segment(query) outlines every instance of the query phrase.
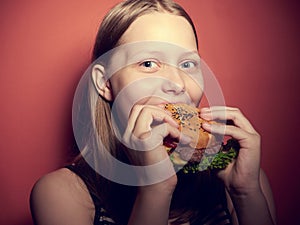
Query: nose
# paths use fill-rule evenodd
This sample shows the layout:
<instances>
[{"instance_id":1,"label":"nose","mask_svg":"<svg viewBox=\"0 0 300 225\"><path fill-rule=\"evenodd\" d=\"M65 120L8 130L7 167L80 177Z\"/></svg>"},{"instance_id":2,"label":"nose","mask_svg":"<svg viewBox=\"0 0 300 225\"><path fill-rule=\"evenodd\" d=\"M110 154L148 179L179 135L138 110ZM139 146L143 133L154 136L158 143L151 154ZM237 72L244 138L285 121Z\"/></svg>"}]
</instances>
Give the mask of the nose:
<instances>
[{"instance_id":1,"label":"nose","mask_svg":"<svg viewBox=\"0 0 300 225\"><path fill-rule=\"evenodd\" d=\"M178 95L183 93L186 91L184 78L182 73L179 69L175 67L167 66L169 68L165 68L164 72L164 76L166 79L163 84L162 87L163 91L168 94L174 95Z\"/></svg>"}]
</instances>

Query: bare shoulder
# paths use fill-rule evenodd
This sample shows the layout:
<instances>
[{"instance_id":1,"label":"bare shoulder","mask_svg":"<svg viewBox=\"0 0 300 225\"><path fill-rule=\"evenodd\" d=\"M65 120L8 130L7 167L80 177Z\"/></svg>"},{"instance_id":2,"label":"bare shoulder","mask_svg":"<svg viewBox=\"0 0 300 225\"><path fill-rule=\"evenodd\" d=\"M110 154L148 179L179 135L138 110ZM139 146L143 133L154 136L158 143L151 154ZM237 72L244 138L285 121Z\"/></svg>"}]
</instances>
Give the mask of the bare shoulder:
<instances>
[{"instance_id":1,"label":"bare shoulder","mask_svg":"<svg viewBox=\"0 0 300 225\"><path fill-rule=\"evenodd\" d=\"M94 206L91 198L83 181L75 174L66 168L62 168L46 175L39 179L35 184L32 190L30 198L31 209L34 220L37 225L60 224L93 224Z\"/></svg>"}]
</instances>

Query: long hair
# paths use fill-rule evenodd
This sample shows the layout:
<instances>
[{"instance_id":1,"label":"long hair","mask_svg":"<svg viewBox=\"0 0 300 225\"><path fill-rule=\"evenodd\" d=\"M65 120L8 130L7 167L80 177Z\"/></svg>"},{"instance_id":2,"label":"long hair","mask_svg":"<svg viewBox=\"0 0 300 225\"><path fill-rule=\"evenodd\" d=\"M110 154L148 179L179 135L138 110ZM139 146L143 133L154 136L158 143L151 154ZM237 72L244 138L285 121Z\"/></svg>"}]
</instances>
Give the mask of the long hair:
<instances>
[{"instance_id":1,"label":"long hair","mask_svg":"<svg viewBox=\"0 0 300 225\"><path fill-rule=\"evenodd\" d=\"M85 93L81 93L80 97L82 103L77 115L73 115L73 119L76 120L80 117L90 118L89 122L83 121L81 122L83 133L98 134L103 146L99 146L97 142L93 142L93 146L89 145L80 147L81 153L74 161L79 171L89 187L88 187L100 201L115 221L121 224L126 224L128 220L136 194L136 187L130 187L112 182L96 173L85 160L85 154L91 148L96 149L91 156L97 159L96 155L104 151L103 147L110 152L111 155L121 161L128 163L128 159L122 150L123 147L117 139L112 129L111 114L111 107L110 103L97 94L91 80L88 80L89 84ZM119 45L121 37L128 28L138 17L155 12L163 12L184 17L192 27L198 47L197 36L196 30L191 18L185 10L179 5L171 0L127 0L113 7L104 18L101 24L97 34L91 60L93 62L101 56ZM185 222L197 216L199 212L194 213L196 202L192 208L187 200L191 200L196 199L192 192L188 190L183 190L187 193L192 193L184 199L174 197L171 208L170 218L178 218L172 223L175 224ZM175 191L175 197L185 187L184 183L179 183L178 187ZM203 182L199 183L207 184L208 180L211 180L209 174L205 173L202 177ZM195 182L194 176L188 179L190 180L184 182ZM202 195L208 195L204 191ZM94 165L98 164L95 160Z\"/></svg>"}]
</instances>

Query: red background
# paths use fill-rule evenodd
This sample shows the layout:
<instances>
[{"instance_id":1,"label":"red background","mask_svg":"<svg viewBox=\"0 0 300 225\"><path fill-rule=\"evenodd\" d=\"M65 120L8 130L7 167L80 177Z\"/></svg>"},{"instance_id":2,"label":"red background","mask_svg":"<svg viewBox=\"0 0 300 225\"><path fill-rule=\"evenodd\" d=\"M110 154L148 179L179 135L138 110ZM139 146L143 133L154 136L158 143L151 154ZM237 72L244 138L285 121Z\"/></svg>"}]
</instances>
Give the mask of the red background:
<instances>
[{"instance_id":1,"label":"red background","mask_svg":"<svg viewBox=\"0 0 300 225\"><path fill-rule=\"evenodd\" d=\"M50 1L15 0L13 1L1 1L0 6L0 139L1 160L0 167L1 190L0 195L0 224L25 225L32 225L29 208L29 195L33 184L40 176L61 166L66 160L72 148L71 108L73 95L78 81L88 64L98 24L104 14L116 1L83 0L71 1L54 0ZM296 224L300 222L296 212L299 195L299 126L299 42L300 35L298 26L299 12L296 1L250 0L245 1L233 0L222 1L218 0L179 0L194 20L198 30L200 43L200 53L219 79L228 105L240 107L262 135L262 166L268 175L273 189L278 212L278 224Z\"/></svg>"}]
</instances>

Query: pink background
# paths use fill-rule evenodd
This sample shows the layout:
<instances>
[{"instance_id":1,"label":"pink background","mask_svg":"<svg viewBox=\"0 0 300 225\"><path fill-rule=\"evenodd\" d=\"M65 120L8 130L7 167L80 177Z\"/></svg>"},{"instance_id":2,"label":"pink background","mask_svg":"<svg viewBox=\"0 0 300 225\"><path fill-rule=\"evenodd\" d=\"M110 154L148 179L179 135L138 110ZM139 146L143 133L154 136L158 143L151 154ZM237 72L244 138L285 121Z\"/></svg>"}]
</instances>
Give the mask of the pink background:
<instances>
[{"instance_id":1,"label":"pink background","mask_svg":"<svg viewBox=\"0 0 300 225\"><path fill-rule=\"evenodd\" d=\"M104 14L116 1L76 0L78 1L55 0L49 1L16 0L0 2L0 108L0 148L1 152L0 171L1 186L0 199L0 224L23 225L32 225L29 208L29 194L33 184L40 176L63 165L72 149L71 105L74 91L78 81L88 64L98 23ZM299 150L299 71L299 8L296 1L252 0L243 1L235 0L187 0L179 0L194 20L198 30L200 43L200 53L219 79L228 105L240 107L262 135L262 166L268 175L273 189L278 212L278 224L296 224L300 222L296 212L300 186L299 181L300 173L298 163L300 155Z\"/></svg>"}]
</instances>

